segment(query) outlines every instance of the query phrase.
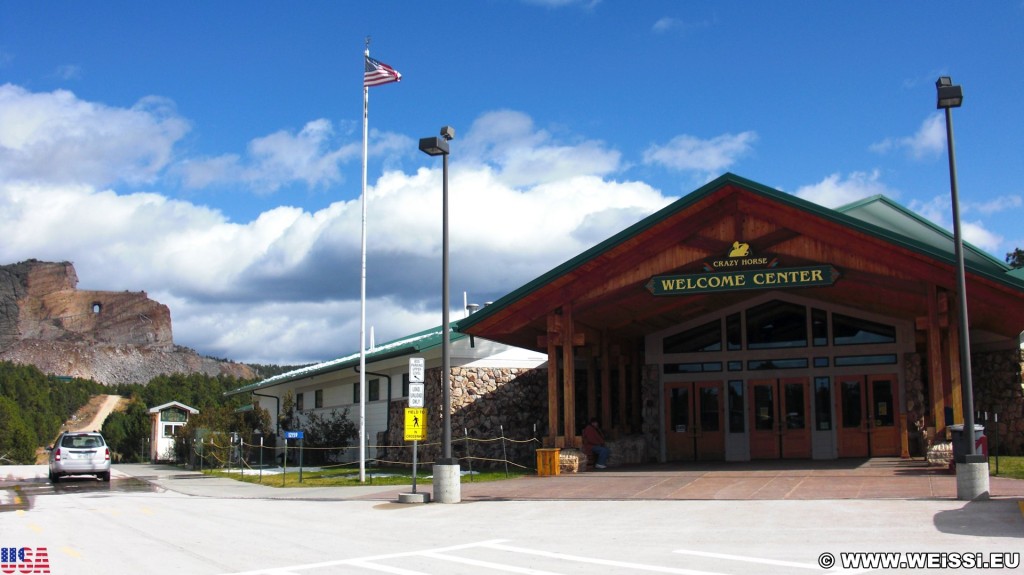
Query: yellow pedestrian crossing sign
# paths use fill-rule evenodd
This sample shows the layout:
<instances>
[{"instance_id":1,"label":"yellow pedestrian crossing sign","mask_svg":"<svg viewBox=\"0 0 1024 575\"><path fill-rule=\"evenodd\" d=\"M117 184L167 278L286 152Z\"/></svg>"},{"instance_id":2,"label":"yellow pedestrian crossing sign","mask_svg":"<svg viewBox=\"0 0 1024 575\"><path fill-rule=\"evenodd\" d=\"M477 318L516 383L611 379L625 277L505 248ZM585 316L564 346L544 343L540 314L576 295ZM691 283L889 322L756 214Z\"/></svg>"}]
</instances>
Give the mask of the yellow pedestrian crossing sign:
<instances>
[{"instance_id":1,"label":"yellow pedestrian crossing sign","mask_svg":"<svg viewBox=\"0 0 1024 575\"><path fill-rule=\"evenodd\" d=\"M404 438L407 441L418 441L425 440L427 436L426 408L405 408L405 415Z\"/></svg>"}]
</instances>

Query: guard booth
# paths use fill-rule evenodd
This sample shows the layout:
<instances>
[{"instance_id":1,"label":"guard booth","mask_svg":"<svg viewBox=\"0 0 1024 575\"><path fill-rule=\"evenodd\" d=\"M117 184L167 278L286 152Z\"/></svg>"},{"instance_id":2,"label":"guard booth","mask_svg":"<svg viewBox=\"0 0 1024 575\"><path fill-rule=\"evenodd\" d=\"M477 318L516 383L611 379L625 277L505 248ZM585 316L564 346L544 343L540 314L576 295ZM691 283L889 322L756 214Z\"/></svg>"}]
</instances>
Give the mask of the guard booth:
<instances>
[{"instance_id":1,"label":"guard booth","mask_svg":"<svg viewBox=\"0 0 1024 575\"><path fill-rule=\"evenodd\" d=\"M155 463L161 461L174 461L175 432L186 424L190 415L198 414L199 410L176 401L172 401L149 409L151 421L150 454L150 460Z\"/></svg>"}]
</instances>

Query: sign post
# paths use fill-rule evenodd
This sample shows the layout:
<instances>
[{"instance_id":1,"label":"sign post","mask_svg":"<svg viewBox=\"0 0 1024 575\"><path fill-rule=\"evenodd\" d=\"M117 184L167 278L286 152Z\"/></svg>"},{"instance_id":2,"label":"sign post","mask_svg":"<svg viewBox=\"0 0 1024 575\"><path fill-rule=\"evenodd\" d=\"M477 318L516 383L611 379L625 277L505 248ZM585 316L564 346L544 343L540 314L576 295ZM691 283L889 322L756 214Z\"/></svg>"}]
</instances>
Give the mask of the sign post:
<instances>
[{"instance_id":1,"label":"sign post","mask_svg":"<svg viewBox=\"0 0 1024 575\"><path fill-rule=\"evenodd\" d=\"M422 439L426 439L426 410L423 408L406 408L405 413L405 441L413 440L412 477L412 492L415 496L417 492L417 470L418 448L418 441Z\"/></svg>"},{"instance_id":2,"label":"sign post","mask_svg":"<svg viewBox=\"0 0 1024 575\"><path fill-rule=\"evenodd\" d=\"M413 442L412 465L412 494L400 494L399 501L404 503L417 502L424 503L429 501L429 494L417 494L418 441L426 439L427 422L425 405L425 359L421 357L410 357L409 362L409 406L405 411L404 440Z\"/></svg>"},{"instance_id":3,"label":"sign post","mask_svg":"<svg viewBox=\"0 0 1024 575\"><path fill-rule=\"evenodd\" d=\"M303 470L302 466L303 462L303 451L302 447L304 436L304 432L300 430L294 431L284 431L285 445L285 454L284 469L283 478L286 474L288 440L293 439L299 439L299 483L302 483L302 474Z\"/></svg>"},{"instance_id":4,"label":"sign post","mask_svg":"<svg viewBox=\"0 0 1024 575\"><path fill-rule=\"evenodd\" d=\"M425 362L424 358L418 357L409 358L409 408L424 408L425 388L424 382L425 376ZM417 467L418 451L418 439L413 438L413 457L412 492L416 494ZM423 424L423 430L425 436L425 421L419 419ZM406 428L408 433L409 426L407 416L407 421Z\"/></svg>"}]
</instances>

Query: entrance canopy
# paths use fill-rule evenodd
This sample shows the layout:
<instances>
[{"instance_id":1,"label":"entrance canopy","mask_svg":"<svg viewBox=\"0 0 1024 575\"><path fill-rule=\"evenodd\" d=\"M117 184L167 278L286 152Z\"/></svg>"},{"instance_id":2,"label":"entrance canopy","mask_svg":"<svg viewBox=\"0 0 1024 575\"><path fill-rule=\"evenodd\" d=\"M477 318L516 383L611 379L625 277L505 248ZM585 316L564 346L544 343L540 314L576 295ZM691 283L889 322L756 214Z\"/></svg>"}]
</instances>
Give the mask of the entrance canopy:
<instances>
[{"instance_id":1,"label":"entrance canopy","mask_svg":"<svg viewBox=\"0 0 1024 575\"><path fill-rule=\"evenodd\" d=\"M560 331L560 317L571 317L574 346L584 345L602 338L626 342L746 300L759 290L798 290L800 296L834 302L884 316L914 320L924 330L929 322L947 327L957 280L951 234L881 196L832 210L731 174L726 174L458 322L458 331L525 348L546 350L548 333ZM1024 324L1024 284L1002 261L965 244L969 315L973 348L1016 346Z\"/></svg>"}]
</instances>

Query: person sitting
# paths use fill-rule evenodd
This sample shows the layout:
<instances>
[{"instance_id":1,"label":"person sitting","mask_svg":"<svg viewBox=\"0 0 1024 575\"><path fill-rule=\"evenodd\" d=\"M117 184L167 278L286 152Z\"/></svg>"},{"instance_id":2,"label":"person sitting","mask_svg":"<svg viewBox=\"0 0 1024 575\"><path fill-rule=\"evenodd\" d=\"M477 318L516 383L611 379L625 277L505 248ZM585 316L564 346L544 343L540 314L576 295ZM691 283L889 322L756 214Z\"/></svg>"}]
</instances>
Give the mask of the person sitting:
<instances>
[{"instance_id":1,"label":"person sitting","mask_svg":"<svg viewBox=\"0 0 1024 575\"><path fill-rule=\"evenodd\" d=\"M595 469L605 469L607 465L607 461L610 454L610 450L607 446L603 433L601 430L599 421L596 417L591 419L589 424L585 427L582 433L583 451L590 457L596 457Z\"/></svg>"}]
</instances>

